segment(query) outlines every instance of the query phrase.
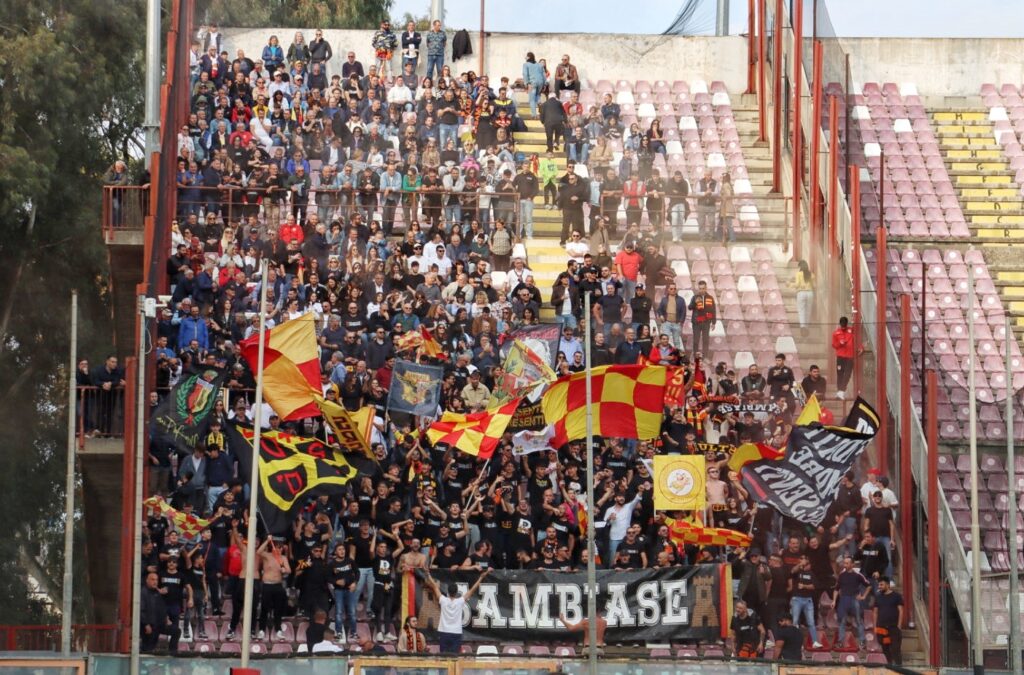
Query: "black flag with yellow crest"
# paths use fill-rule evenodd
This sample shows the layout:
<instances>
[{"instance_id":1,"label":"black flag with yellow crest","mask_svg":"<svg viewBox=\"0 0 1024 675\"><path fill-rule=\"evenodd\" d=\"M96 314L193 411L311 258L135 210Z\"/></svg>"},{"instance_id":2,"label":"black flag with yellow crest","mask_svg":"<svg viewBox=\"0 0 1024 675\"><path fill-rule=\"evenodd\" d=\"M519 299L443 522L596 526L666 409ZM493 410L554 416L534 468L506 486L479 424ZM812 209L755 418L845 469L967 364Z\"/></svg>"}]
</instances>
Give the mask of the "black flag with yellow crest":
<instances>
[{"instance_id":1,"label":"black flag with yellow crest","mask_svg":"<svg viewBox=\"0 0 1024 675\"><path fill-rule=\"evenodd\" d=\"M316 438L303 437L275 430L264 430L260 438L259 471L259 509L266 528L271 535L289 532L296 512L305 505L308 499L323 494L336 494L342 492L347 482L356 476L357 472L338 451ZM244 425L230 424L226 430L228 445L239 459L241 477L247 480L251 474L253 428Z\"/></svg>"}]
</instances>

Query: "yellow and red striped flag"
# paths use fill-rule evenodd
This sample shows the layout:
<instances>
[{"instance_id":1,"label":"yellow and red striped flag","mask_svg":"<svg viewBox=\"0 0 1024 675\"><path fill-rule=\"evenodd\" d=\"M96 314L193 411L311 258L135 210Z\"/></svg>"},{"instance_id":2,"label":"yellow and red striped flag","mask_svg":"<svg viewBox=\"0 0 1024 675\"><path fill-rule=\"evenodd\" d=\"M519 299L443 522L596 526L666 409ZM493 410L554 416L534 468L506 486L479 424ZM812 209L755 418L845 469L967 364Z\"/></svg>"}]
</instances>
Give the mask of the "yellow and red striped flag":
<instances>
[{"instance_id":1,"label":"yellow and red striped flag","mask_svg":"<svg viewBox=\"0 0 1024 675\"><path fill-rule=\"evenodd\" d=\"M657 437L660 432L667 379L667 368L659 366L611 365L591 369L593 435L622 438L649 439ZM551 445L560 445L586 436L586 372L580 372L560 379L550 386L542 399L542 407L547 424L552 425L556 431Z\"/></svg>"},{"instance_id":2,"label":"yellow and red striped flag","mask_svg":"<svg viewBox=\"0 0 1024 675\"><path fill-rule=\"evenodd\" d=\"M204 528L208 527L209 522L192 514L185 514L170 506L160 494L144 500L143 504L154 512L168 517L177 529L188 539L195 539Z\"/></svg>"},{"instance_id":3,"label":"yellow and red striped flag","mask_svg":"<svg viewBox=\"0 0 1024 675\"><path fill-rule=\"evenodd\" d=\"M429 329L424 326L411 330L397 338L395 345L398 352L402 352L417 349L421 353L432 358L445 358L445 354L441 345L432 334Z\"/></svg>"},{"instance_id":4,"label":"yellow and red striped flag","mask_svg":"<svg viewBox=\"0 0 1024 675\"><path fill-rule=\"evenodd\" d=\"M685 520L665 518L665 523L669 525L670 537L675 543L684 543L702 546L722 546L745 547L750 546L752 539L748 534L725 528L707 527L699 523L692 523Z\"/></svg>"},{"instance_id":5,"label":"yellow and red striped flag","mask_svg":"<svg viewBox=\"0 0 1024 675\"><path fill-rule=\"evenodd\" d=\"M421 326L420 330L422 337L422 342L419 347L421 353L429 357L442 359L446 358L443 348L439 342L434 337L430 331L425 326Z\"/></svg>"},{"instance_id":6,"label":"yellow and red striped flag","mask_svg":"<svg viewBox=\"0 0 1024 675\"><path fill-rule=\"evenodd\" d=\"M313 393L320 393L320 362L313 313L308 313L279 325L266 332L263 377L264 397L283 421L294 420L321 415L313 398ZM240 342L241 351L253 373L257 375L259 340L258 334Z\"/></svg>"},{"instance_id":7,"label":"yellow and red striped flag","mask_svg":"<svg viewBox=\"0 0 1024 675\"><path fill-rule=\"evenodd\" d=\"M777 449L769 445L762 443L745 443L737 447L728 461L728 465L731 471L739 472L743 466L750 462L765 460L777 460L782 458L785 453L784 449Z\"/></svg>"},{"instance_id":8,"label":"yellow and red striped flag","mask_svg":"<svg viewBox=\"0 0 1024 675\"><path fill-rule=\"evenodd\" d=\"M518 398L496 408L491 408L477 413L465 414L449 412L444 413L440 420L431 424L426 433L432 444L445 443L455 447L468 454L484 458L491 457L522 399Z\"/></svg>"}]
</instances>

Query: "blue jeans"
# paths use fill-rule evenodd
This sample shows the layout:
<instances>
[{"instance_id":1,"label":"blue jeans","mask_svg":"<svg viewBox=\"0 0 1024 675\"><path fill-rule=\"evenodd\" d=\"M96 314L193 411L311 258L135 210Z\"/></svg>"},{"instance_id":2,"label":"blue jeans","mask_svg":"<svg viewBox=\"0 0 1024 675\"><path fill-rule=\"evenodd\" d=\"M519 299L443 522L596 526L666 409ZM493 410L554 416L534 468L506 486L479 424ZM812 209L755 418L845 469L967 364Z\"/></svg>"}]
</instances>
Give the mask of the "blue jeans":
<instances>
[{"instance_id":1,"label":"blue jeans","mask_svg":"<svg viewBox=\"0 0 1024 675\"><path fill-rule=\"evenodd\" d=\"M577 326L577 320L575 316L571 314L566 315L557 315L556 320L564 327L572 328L574 331Z\"/></svg>"},{"instance_id":2,"label":"blue jeans","mask_svg":"<svg viewBox=\"0 0 1024 675\"><path fill-rule=\"evenodd\" d=\"M804 617L808 627L812 642L818 642L818 637L815 622L813 598L809 597L794 596L791 600L791 616L795 627L799 627L801 614Z\"/></svg>"},{"instance_id":3,"label":"blue jeans","mask_svg":"<svg viewBox=\"0 0 1024 675\"><path fill-rule=\"evenodd\" d=\"M617 550L620 546L623 540L621 539L609 539L609 551L608 558L605 565L606 567L610 568L614 563Z\"/></svg>"},{"instance_id":4,"label":"blue jeans","mask_svg":"<svg viewBox=\"0 0 1024 675\"><path fill-rule=\"evenodd\" d=\"M357 596L355 591L345 590L336 588L334 592L335 604L335 632L339 634L343 627L350 637L355 636L357 631L356 612Z\"/></svg>"},{"instance_id":5,"label":"blue jeans","mask_svg":"<svg viewBox=\"0 0 1024 675\"><path fill-rule=\"evenodd\" d=\"M622 284L623 298L625 304L628 305L635 295L635 292L637 281L623 277L621 280Z\"/></svg>"},{"instance_id":6,"label":"blue jeans","mask_svg":"<svg viewBox=\"0 0 1024 675\"><path fill-rule=\"evenodd\" d=\"M865 636L863 620L863 612L859 599L855 596L840 595L837 608L838 638L839 644L842 645L845 637L846 627L846 616L853 616L857 630L858 639L862 644L865 640Z\"/></svg>"},{"instance_id":7,"label":"blue jeans","mask_svg":"<svg viewBox=\"0 0 1024 675\"><path fill-rule=\"evenodd\" d=\"M359 568L359 579L354 594L354 599L351 600L353 608L360 598L365 590L366 595L365 604L365 609L369 612L372 602L374 591L373 572L373 568Z\"/></svg>"},{"instance_id":8,"label":"blue jeans","mask_svg":"<svg viewBox=\"0 0 1024 675\"><path fill-rule=\"evenodd\" d=\"M428 54L427 56L425 77L429 77L436 82L436 78L440 77L444 66L444 54L432 55ZM436 68L436 75L433 74Z\"/></svg>"},{"instance_id":9,"label":"blue jeans","mask_svg":"<svg viewBox=\"0 0 1024 675\"><path fill-rule=\"evenodd\" d=\"M527 84L527 91L531 115L536 116L538 111L538 101L542 85L540 84Z\"/></svg>"},{"instance_id":10,"label":"blue jeans","mask_svg":"<svg viewBox=\"0 0 1024 675\"><path fill-rule=\"evenodd\" d=\"M461 205L457 204L452 205L446 205L444 209L445 219L447 223L461 223ZM450 229L448 226L446 230Z\"/></svg>"},{"instance_id":11,"label":"blue jeans","mask_svg":"<svg viewBox=\"0 0 1024 675\"><path fill-rule=\"evenodd\" d=\"M568 159L575 162L586 163L589 153L589 145L584 143L580 146L578 151L575 143L567 144L567 145L568 149Z\"/></svg>"},{"instance_id":12,"label":"blue jeans","mask_svg":"<svg viewBox=\"0 0 1024 675\"><path fill-rule=\"evenodd\" d=\"M670 214L671 225L674 239L678 241L682 240L683 234L683 229L686 218L685 205L679 204L672 207Z\"/></svg>"},{"instance_id":13,"label":"blue jeans","mask_svg":"<svg viewBox=\"0 0 1024 675\"><path fill-rule=\"evenodd\" d=\"M676 349L683 349L682 330L681 324L674 322L665 321L660 323L659 329L661 334L668 335L671 343Z\"/></svg>"},{"instance_id":14,"label":"blue jeans","mask_svg":"<svg viewBox=\"0 0 1024 675\"><path fill-rule=\"evenodd\" d=\"M525 234L526 237L533 237L533 213L534 205L532 199L521 199L519 203L520 205L520 232Z\"/></svg>"},{"instance_id":15,"label":"blue jeans","mask_svg":"<svg viewBox=\"0 0 1024 675\"><path fill-rule=\"evenodd\" d=\"M876 539L878 543L883 545L889 556L889 562L884 575L892 579L894 572L894 568L892 564L892 541L890 537L877 536Z\"/></svg>"},{"instance_id":16,"label":"blue jeans","mask_svg":"<svg viewBox=\"0 0 1024 675\"><path fill-rule=\"evenodd\" d=\"M447 145L447 140L451 139L455 141L456 146L458 146L458 124L439 124L439 149L444 150Z\"/></svg>"}]
</instances>

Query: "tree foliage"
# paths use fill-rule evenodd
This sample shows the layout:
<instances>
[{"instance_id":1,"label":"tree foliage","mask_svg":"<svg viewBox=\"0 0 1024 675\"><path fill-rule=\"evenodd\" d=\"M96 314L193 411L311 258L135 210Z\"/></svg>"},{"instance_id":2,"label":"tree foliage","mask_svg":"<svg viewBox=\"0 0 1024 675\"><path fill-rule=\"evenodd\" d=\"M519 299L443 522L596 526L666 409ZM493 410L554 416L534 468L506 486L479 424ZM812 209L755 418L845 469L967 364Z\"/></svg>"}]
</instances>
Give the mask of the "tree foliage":
<instances>
[{"instance_id":1,"label":"tree foliage","mask_svg":"<svg viewBox=\"0 0 1024 675\"><path fill-rule=\"evenodd\" d=\"M0 30L5 48L0 51L0 289L0 408L3 412L4 451L0 454L0 510L8 526L8 536L0 537L0 623L37 623L54 618L26 592L18 554L29 553L59 588L62 550L67 383L70 291L77 288L80 297L79 354L97 365L111 348L111 313L106 299L107 260L100 229L101 177L112 162L137 148L142 106L143 3L124 3L113 0L20 0L0 3ZM84 566L84 554L78 552L75 567Z\"/></svg>"},{"instance_id":2,"label":"tree foliage","mask_svg":"<svg viewBox=\"0 0 1024 675\"><path fill-rule=\"evenodd\" d=\"M264 28L273 26L307 28L359 29L377 28L381 20L388 18L393 0L206 0L199 3L199 16L207 23L216 22L223 26Z\"/></svg>"}]
</instances>

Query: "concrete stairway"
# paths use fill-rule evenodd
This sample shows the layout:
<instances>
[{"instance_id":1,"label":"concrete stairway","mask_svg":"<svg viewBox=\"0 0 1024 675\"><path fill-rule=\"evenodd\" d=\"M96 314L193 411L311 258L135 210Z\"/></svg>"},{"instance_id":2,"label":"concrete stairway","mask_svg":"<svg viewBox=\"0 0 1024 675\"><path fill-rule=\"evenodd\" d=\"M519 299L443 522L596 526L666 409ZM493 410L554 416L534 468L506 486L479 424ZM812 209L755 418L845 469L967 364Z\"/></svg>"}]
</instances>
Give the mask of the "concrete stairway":
<instances>
[{"instance_id":1,"label":"concrete stairway","mask_svg":"<svg viewBox=\"0 0 1024 675\"><path fill-rule=\"evenodd\" d=\"M1013 171L1001 147L994 138L993 126L984 110L971 108L934 111L932 117L948 171L958 193L963 211L976 242L982 251L1007 310L1013 318L1014 330L1019 340L1024 338L1024 274L1019 263L1024 257L1024 201Z\"/></svg>"}]
</instances>

